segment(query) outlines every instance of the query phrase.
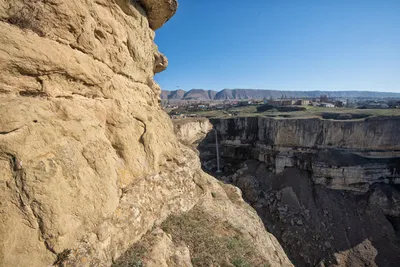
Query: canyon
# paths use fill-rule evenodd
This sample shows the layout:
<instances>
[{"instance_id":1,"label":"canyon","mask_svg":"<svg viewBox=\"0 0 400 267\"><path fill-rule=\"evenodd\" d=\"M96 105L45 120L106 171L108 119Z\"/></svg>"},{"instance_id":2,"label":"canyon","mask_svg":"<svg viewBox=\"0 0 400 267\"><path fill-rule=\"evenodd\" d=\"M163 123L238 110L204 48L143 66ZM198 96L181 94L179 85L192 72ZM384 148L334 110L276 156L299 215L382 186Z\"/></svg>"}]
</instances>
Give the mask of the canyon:
<instances>
[{"instance_id":1,"label":"canyon","mask_svg":"<svg viewBox=\"0 0 400 267\"><path fill-rule=\"evenodd\" d=\"M370 185L377 182L383 182L389 184L400 184L400 137L399 133L400 117L375 117L364 120L339 121L335 120L324 120L319 118L291 119L279 119L252 117L253 118L217 119L211 121L220 136L220 140L223 145L221 155L235 159L255 159L266 164L271 171L277 174L282 173L286 168L296 167L302 170L312 172L314 183L321 184L334 189L354 190L364 192L368 190Z\"/></svg>"},{"instance_id":2,"label":"canyon","mask_svg":"<svg viewBox=\"0 0 400 267\"><path fill-rule=\"evenodd\" d=\"M268 231L274 234L295 266L397 266L400 261L400 132L400 117L374 117L357 120L330 120L319 117L305 118L269 118L260 116L256 117L221 118L210 119L213 128L204 139L197 141L197 148L199 152L203 169L223 182L237 186L242 190L244 199L257 211ZM216 147L216 135L219 143L220 169L217 172ZM191 130L200 129L192 126Z\"/></svg>"}]
</instances>

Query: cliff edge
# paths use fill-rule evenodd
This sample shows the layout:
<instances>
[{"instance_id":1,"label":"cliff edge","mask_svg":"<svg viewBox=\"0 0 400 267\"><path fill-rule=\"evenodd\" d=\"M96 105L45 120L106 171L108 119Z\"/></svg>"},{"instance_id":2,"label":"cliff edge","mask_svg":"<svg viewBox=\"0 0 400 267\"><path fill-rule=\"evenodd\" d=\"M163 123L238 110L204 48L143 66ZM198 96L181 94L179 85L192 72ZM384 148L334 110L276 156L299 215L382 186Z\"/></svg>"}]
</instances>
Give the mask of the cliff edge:
<instances>
[{"instance_id":1,"label":"cliff edge","mask_svg":"<svg viewBox=\"0 0 400 267\"><path fill-rule=\"evenodd\" d=\"M256 245L257 258L272 266L292 266L274 237L266 232L260 220L251 208L241 200L240 190L221 184L201 171L199 160L195 153L177 141L170 119L159 107L160 88L153 80L154 74L166 68L167 61L154 44L154 30L162 26L177 10L176 0L143 0L139 1L117 0L34 0L0 0L0 241L0 266L108 266L122 263L118 260L128 257L127 264L134 260L129 253L138 244L146 244L146 258L141 260L148 266L190 266L197 251L188 249L190 238L172 236L169 232L182 215L221 223L222 230L209 236L220 235L238 239Z\"/></svg>"},{"instance_id":2,"label":"cliff edge","mask_svg":"<svg viewBox=\"0 0 400 267\"><path fill-rule=\"evenodd\" d=\"M268 230L276 237L295 266L398 266L400 261L399 231L400 227L400 176L399 117L374 117L363 120L335 120L316 118L287 119L283 118L249 117L212 119L214 131L209 133L198 147L204 170L225 182L239 187L242 191L244 199L255 208ZM217 172L216 137L218 138L220 172Z\"/></svg>"}]
</instances>

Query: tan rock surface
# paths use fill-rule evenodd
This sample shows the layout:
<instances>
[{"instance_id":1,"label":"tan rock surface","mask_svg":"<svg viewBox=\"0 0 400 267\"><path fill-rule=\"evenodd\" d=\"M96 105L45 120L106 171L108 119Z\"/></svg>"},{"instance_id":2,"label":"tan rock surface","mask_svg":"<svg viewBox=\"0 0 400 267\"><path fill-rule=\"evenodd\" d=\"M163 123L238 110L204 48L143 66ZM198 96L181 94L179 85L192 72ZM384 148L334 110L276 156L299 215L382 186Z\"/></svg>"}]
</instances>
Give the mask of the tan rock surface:
<instances>
[{"instance_id":1,"label":"tan rock surface","mask_svg":"<svg viewBox=\"0 0 400 267\"><path fill-rule=\"evenodd\" d=\"M178 7L178 4L176 0L139 0L140 3L146 8L149 22L151 28L155 30L159 28L174 15Z\"/></svg>"},{"instance_id":2,"label":"tan rock surface","mask_svg":"<svg viewBox=\"0 0 400 267\"><path fill-rule=\"evenodd\" d=\"M179 140L185 144L189 145L190 144L195 144L201 141L212 128L213 127L209 120L202 118L192 119L191 117L186 119L181 119L173 120L174 128L175 133Z\"/></svg>"},{"instance_id":3,"label":"tan rock surface","mask_svg":"<svg viewBox=\"0 0 400 267\"><path fill-rule=\"evenodd\" d=\"M400 156L400 116L386 116L368 118L364 120L327 120L319 118L280 118L250 117L210 119L219 134L220 150L224 157L237 158L237 149L245 149L248 157L265 163L277 174L282 173L287 168L296 167L313 173L312 178L315 183L339 190L351 190L366 193L374 183L400 184L399 160ZM210 134L202 144L204 148L200 148L205 156L213 154L215 150L212 146L215 142L214 135ZM205 166L210 169L215 165L216 160L212 161L207 158ZM209 154L204 153L207 149Z\"/></svg>"},{"instance_id":4,"label":"tan rock surface","mask_svg":"<svg viewBox=\"0 0 400 267\"><path fill-rule=\"evenodd\" d=\"M154 73L158 73L163 71L167 68L168 64L168 59L165 57L166 56L160 53L157 53L155 56Z\"/></svg>"},{"instance_id":5,"label":"tan rock surface","mask_svg":"<svg viewBox=\"0 0 400 267\"><path fill-rule=\"evenodd\" d=\"M175 13L176 1L141 1L141 5L128 0L34 0L0 0L0 246L0 266L48 266L55 263L66 266L108 266L155 225L159 224L172 213L188 212L205 194L206 188L217 183L202 172L195 153L180 144L174 135L171 121L158 105L160 89L153 79L159 53L154 43L154 29L159 27ZM262 235L269 235L262 228Z\"/></svg>"}]
</instances>

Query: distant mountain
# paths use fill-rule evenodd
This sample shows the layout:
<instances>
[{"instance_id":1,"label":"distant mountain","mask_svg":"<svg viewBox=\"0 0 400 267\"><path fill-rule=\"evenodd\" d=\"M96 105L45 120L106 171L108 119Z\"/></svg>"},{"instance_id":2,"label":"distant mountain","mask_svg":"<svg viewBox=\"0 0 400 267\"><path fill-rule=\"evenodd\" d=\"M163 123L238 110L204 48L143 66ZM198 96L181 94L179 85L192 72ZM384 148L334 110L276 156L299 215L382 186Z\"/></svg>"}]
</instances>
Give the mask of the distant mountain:
<instances>
[{"instance_id":1,"label":"distant mountain","mask_svg":"<svg viewBox=\"0 0 400 267\"><path fill-rule=\"evenodd\" d=\"M184 94L183 99L184 100L212 100L214 99L217 92L212 90L194 89L191 90Z\"/></svg>"},{"instance_id":2,"label":"distant mountain","mask_svg":"<svg viewBox=\"0 0 400 267\"><path fill-rule=\"evenodd\" d=\"M327 95L328 97L341 98L352 98L361 97L365 98L370 97L374 98L395 97L400 98L400 93L390 93L366 91L290 91L272 90L250 89L225 89L219 92L211 90L197 89L193 89L187 92L182 90L170 91L163 91L161 95L161 99L180 100L232 100L251 99L276 98L286 97L287 98L317 98L323 95Z\"/></svg>"},{"instance_id":3,"label":"distant mountain","mask_svg":"<svg viewBox=\"0 0 400 267\"><path fill-rule=\"evenodd\" d=\"M161 95L161 99L175 99L179 100L183 99L184 95L185 95L186 91L182 90L178 89L180 90L170 91L166 91L162 90Z\"/></svg>"},{"instance_id":4,"label":"distant mountain","mask_svg":"<svg viewBox=\"0 0 400 267\"><path fill-rule=\"evenodd\" d=\"M182 99L184 96L186 92L183 90L178 90L171 92L170 98L171 97L173 99Z\"/></svg>"},{"instance_id":5,"label":"distant mountain","mask_svg":"<svg viewBox=\"0 0 400 267\"><path fill-rule=\"evenodd\" d=\"M170 91L162 91L161 95L161 99L180 100L212 100L216 97L217 91L209 90L197 89L193 89L187 92L182 90Z\"/></svg>"},{"instance_id":6,"label":"distant mountain","mask_svg":"<svg viewBox=\"0 0 400 267\"><path fill-rule=\"evenodd\" d=\"M162 90L160 95L161 99L168 99L168 97L171 93L171 91L163 90Z\"/></svg>"}]
</instances>

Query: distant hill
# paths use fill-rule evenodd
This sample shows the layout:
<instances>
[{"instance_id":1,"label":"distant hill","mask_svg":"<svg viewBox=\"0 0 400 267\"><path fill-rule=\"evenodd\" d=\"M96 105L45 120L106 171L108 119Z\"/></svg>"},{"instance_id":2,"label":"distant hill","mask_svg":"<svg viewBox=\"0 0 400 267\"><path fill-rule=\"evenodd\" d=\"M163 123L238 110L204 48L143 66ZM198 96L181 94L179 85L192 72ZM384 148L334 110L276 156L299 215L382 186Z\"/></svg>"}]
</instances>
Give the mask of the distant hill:
<instances>
[{"instance_id":1,"label":"distant hill","mask_svg":"<svg viewBox=\"0 0 400 267\"><path fill-rule=\"evenodd\" d=\"M161 95L161 99L178 100L234 100L249 99L278 98L284 97L289 98L317 98L323 95L327 95L328 97L341 98L354 98L361 97L365 98L369 97L374 98L397 97L400 98L400 93L373 92L371 91L288 91L272 90L250 89L225 89L219 92L211 90L197 89L193 89L189 91L178 90L174 91L163 91Z\"/></svg>"},{"instance_id":2,"label":"distant hill","mask_svg":"<svg viewBox=\"0 0 400 267\"><path fill-rule=\"evenodd\" d=\"M212 90L194 89L191 90L184 94L183 99L184 100L207 100L214 99L217 92Z\"/></svg>"},{"instance_id":3,"label":"distant hill","mask_svg":"<svg viewBox=\"0 0 400 267\"><path fill-rule=\"evenodd\" d=\"M176 90L174 91L162 91L161 95L161 99L179 99L179 100L183 98L186 92L183 90Z\"/></svg>"},{"instance_id":4,"label":"distant hill","mask_svg":"<svg viewBox=\"0 0 400 267\"><path fill-rule=\"evenodd\" d=\"M197 89L193 89L187 92L182 90L168 91L162 91L161 95L161 99L180 100L212 100L216 97L217 91L209 90Z\"/></svg>"}]
</instances>

